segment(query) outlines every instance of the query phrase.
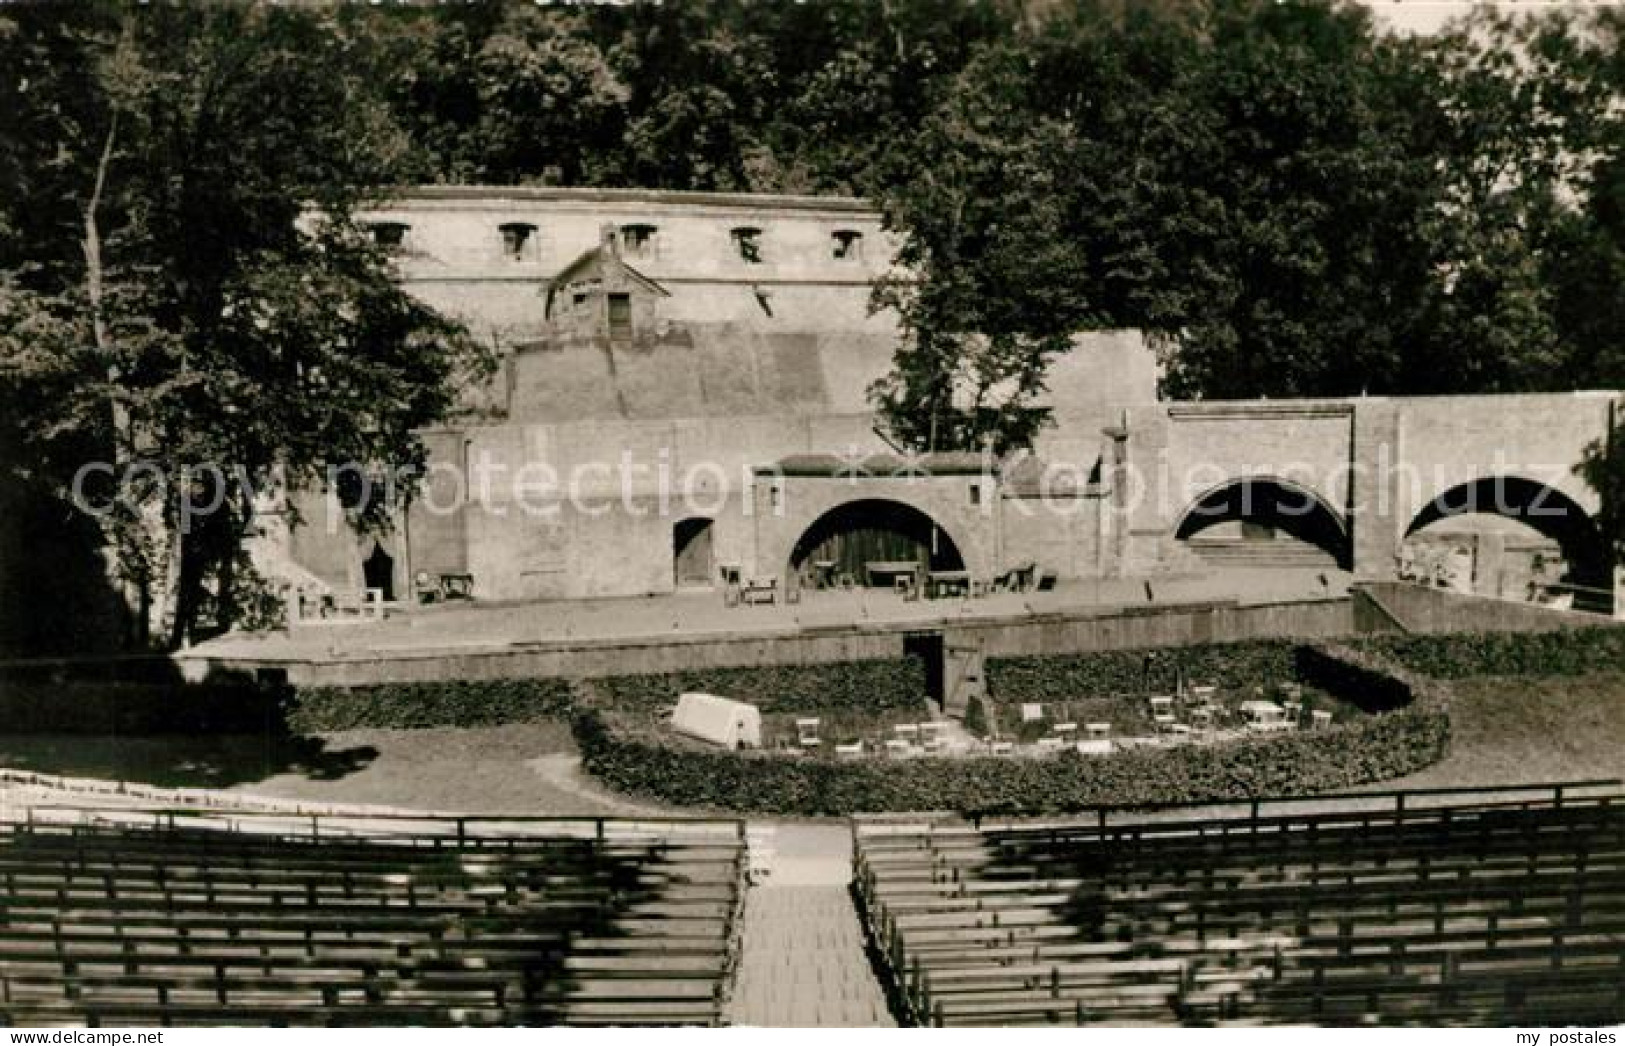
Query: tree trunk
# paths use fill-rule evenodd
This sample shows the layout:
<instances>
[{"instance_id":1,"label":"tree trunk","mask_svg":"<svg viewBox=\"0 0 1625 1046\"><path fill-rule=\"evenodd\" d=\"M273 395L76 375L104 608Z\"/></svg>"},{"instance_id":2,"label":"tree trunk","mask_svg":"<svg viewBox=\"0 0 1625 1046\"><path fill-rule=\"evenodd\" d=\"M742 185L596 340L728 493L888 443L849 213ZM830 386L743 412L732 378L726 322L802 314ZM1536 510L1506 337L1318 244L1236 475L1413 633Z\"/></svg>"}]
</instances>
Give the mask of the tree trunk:
<instances>
[{"instance_id":1,"label":"tree trunk","mask_svg":"<svg viewBox=\"0 0 1625 1046\"><path fill-rule=\"evenodd\" d=\"M94 346L106 366L109 385L116 390L122 373L116 362L116 350L107 326L105 310L105 271L98 215L118 137L119 115L116 110L111 117L97 162L91 193L84 209L82 250L85 262L85 285ZM103 520L105 545L113 554L109 567L110 579L123 600L128 627L126 644L145 648L152 636L150 570L130 559L163 535L150 529L155 515L161 524L161 513L138 512L135 525L146 532L137 536L134 549L128 539L106 528L130 524L111 516ZM113 467L119 471L130 463L131 427L127 409L115 396L110 401Z\"/></svg>"},{"instance_id":2,"label":"tree trunk","mask_svg":"<svg viewBox=\"0 0 1625 1046\"><path fill-rule=\"evenodd\" d=\"M187 585L187 572L186 565L188 546L178 520L179 499L185 496L173 481L161 514L164 528L162 547L163 582L159 592L156 618L157 633L166 637L168 649L175 649L182 645L188 626L185 593Z\"/></svg>"}]
</instances>

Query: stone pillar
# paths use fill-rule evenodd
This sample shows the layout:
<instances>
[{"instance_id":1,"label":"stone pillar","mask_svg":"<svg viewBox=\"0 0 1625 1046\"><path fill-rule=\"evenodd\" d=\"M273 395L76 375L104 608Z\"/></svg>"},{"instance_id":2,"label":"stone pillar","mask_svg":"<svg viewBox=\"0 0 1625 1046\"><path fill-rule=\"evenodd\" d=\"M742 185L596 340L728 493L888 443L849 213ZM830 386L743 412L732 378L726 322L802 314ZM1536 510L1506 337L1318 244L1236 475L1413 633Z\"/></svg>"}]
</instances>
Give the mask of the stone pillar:
<instances>
[{"instance_id":1,"label":"stone pillar","mask_svg":"<svg viewBox=\"0 0 1625 1046\"><path fill-rule=\"evenodd\" d=\"M1177 514L1185 507L1174 503L1183 492L1174 488L1167 471L1167 451L1170 440L1170 422L1166 407L1158 406L1126 412L1123 464L1119 471L1118 488L1114 490L1114 507L1119 527L1119 573L1128 577L1157 571L1167 557Z\"/></svg>"},{"instance_id":2,"label":"stone pillar","mask_svg":"<svg viewBox=\"0 0 1625 1046\"><path fill-rule=\"evenodd\" d=\"M1113 577L1122 576L1128 523L1126 512L1127 483L1123 474L1127 466L1129 433L1127 412L1124 411L1120 423L1107 428L1103 432L1111 440L1104 478L1107 495L1101 506L1101 563L1100 576Z\"/></svg>"},{"instance_id":3,"label":"stone pillar","mask_svg":"<svg viewBox=\"0 0 1625 1046\"><path fill-rule=\"evenodd\" d=\"M1363 398L1353 401L1355 409L1351 445L1348 520L1351 531L1351 568L1357 580L1395 580L1398 566L1397 560L1407 520L1401 518L1407 507L1401 503L1399 466L1403 461L1403 419L1397 402L1383 398Z\"/></svg>"},{"instance_id":4,"label":"stone pillar","mask_svg":"<svg viewBox=\"0 0 1625 1046\"><path fill-rule=\"evenodd\" d=\"M1505 536L1497 531L1475 535L1475 565L1474 590L1477 594L1501 597L1505 597L1509 594L1506 590L1506 569Z\"/></svg>"}]
</instances>

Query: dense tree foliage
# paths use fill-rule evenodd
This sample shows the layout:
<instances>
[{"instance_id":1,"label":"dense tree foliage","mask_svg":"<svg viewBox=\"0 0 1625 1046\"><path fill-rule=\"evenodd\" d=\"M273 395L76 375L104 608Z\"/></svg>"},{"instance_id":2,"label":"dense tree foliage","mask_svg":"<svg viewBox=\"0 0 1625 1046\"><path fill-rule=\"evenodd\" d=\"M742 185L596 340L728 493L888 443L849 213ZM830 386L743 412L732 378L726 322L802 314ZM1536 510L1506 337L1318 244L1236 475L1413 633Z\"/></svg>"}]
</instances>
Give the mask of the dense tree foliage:
<instances>
[{"instance_id":1,"label":"dense tree foliage","mask_svg":"<svg viewBox=\"0 0 1625 1046\"><path fill-rule=\"evenodd\" d=\"M0 448L13 478L60 493L75 468L99 455L160 460L170 493L126 490L131 518L103 526L131 585L165 594L164 627L178 636L206 599L229 603L252 489L274 477L301 482L331 459L412 461L416 427L454 408L455 372L480 360L462 333L393 290L387 266L348 220L355 208L392 184L471 182L865 194L881 202L902 244L909 277L877 287L877 306L897 309L908 338L873 399L901 441L935 449L1024 443L1042 423L1045 373L1080 328L1141 327L1156 339L1169 393L1205 398L1536 390L1625 384L1625 153L1621 150L1625 19L1608 7L1518 21L1484 12L1435 37L1385 34L1363 7L1338 0L813 0L805 3L687 0L623 5L8 6L0 20ZM208 461L245 466L227 501L237 507L178 541L174 519L187 468Z\"/></svg>"},{"instance_id":2,"label":"dense tree foliage","mask_svg":"<svg viewBox=\"0 0 1625 1046\"><path fill-rule=\"evenodd\" d=\"M1620 157L1620 20L1605 10L1583 21L1563 12L1520 22L1485 11L1437 38L1382 34L1362 7L1239 0L1209 4L1167 2L1160 5L1070 5L1035 28L980 48L910 142L915 160L880 189L922 282L890 291L914 337L876 397L901 435L918 443L1020 442L1032 428L1046 361L1064 350L1066 331L1093 326L1137 327L1152 333L1164 354L1166 391L1192 398L1525 391L1623 383L1617 218Z\"/></svg>"},{"instance_id":3,"label":"dense tree foliage","mask_svg":"<svg viewBox=\"0 0 1625 1046\"><path fill-rule=\"evenodd\" d=\"M203 615L227 622L253 610L261 594L243 555L258 500L281 485L319 482L327 467L351 462L409 464L423 456L416 430L451 410L459 370L479 368L483 356L461 329L419 305L395 285L387 260L349 217L372 187L393 183L410 144L348 59L356 40L327 15L251 6L141 9L26 7L7 11L0 36L18 60L1 60L0 111L17 124L1 136L5 239L0 251L0 378L8 472L69 509L94 517L129 603L135 637L181 642Z\"/></svg>"},{"instance_id":4,"label":"dense tree foliage","mask_svg":"<svg viewBox=\"0 0 1625 1046\"><path fill-rule=\"evenodd\" d=\"M898 309L910 339L874 398L902 440L936 448L1024 442L1039 424L1045 370L1080 327L1140 327L1160 343L1169 393L1213 397L1510 391L1621 383L1620 161L1621 17L1606 7L1518 20L1486 10L1434 37L1384 33L1364 6L1333 0L883 0L819 0L801 5L691 0L621 7L358 11L348 17L371 40L377 77L427 179L869 194L882 202L902 240L911 278L880 288L877 303Z\"/></svg>"}]
</instances>

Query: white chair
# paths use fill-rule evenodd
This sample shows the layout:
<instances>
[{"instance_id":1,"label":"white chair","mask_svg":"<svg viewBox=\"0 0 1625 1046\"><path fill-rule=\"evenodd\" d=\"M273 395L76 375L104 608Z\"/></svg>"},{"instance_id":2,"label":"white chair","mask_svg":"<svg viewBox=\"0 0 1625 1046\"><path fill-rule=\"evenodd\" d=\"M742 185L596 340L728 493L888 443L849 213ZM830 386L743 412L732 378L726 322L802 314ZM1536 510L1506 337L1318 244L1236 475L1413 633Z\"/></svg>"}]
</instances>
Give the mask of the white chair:
<instances>
[{"instance_id":1,"label":"white chair","mask_svg":"<svg viewBox=\"0 0 1625 1046\"><path fill-rule=\"evenodd\" d=\"M1069 722L1067 723L1060 723L1052 725L1052 730L1055 734L1060 735L1067 740L1074 738L1078 730L1078 724Z\"/></svg>"},{"instance_id":2,"label":"white chair","mask_svg":"<svg viewBox=\"0 0 1625 1046\"><path fill-rule=\"evenodd\" d=\"M1172 715L1174 697L1165 695L1150 696L1149 701L1153 716Z\"/></svg>"},{"instance_id":3,"label":"white chair","mask_svg":"<svg viewBox=\"0 0 1625 1046\"><path fill-rule=\"evenodd\" d=\"M1106 722L1093 722L1085 724L1086 736L1088 740L1096 741L1108 739L1111 733L1111 724Z\"/></svg>"},{"instance_id":4,"label":"white chair","mask_svg":"<svg viewBox=\"0 0 1625 1046\"><path fill-rule=\"evenodd\" d=\"M747 875L752 882L759 882L771 874L776 848L776 826L755 824L746 826L746 836L748 860Z\"/></svg>"},{"instance_id":5,"label":"white chair","mask_svg":"<svg viewBox=\"0 0 1625 1046\"><path fill-rule=\"evenodd\" d=\"M1317 729L1332 726L1333 714L1329 711L1316 709L1311 712L1312 727Z\"/></svg>"},{"instance_id":6,"label":"white chair","mask_svg":"<svg viewBox=\"0 0 1625 1046\"><path fill-rule=\"evenodd\" d=\"M1217 687L1212 685L1194 685L1189 688L1193 698L1197 701L1203 703L1211 703L1217 692Z\"/></svg>"},{"instance_id":7,"label":"white chair","mask_svg":"<svg viewBox=\"0 0 1625 1046\"><path fill-rule=\"evenodd\" d=\"M887 756L902 757L910 754L912 747L908 741L895 738L885 741L884 745Z\"/></svg>"},{"instance_id":8,"label":"white chair","mask_svg":"<svg viewBox=\"0 0 1625 1046\"><path fill-rule=\"evenodd\" d=\"M1008 756L1013 754L1015 750L1015 746L1013 742L1006 740L995 741L990 744L990 751L993 756Z\"/></svg>"},{"instance_id":9,"label":"white chair","mask_svg":"<svg viewBox=\"0 0 1625 1046\"><path fill-rule=\"evenodd\" d=\"M917 742L920 737L920 725L912 722L907 724L896 724L893 729L896 736L908 743Z\"/></svg>"},{"instance_id":10,"label":"white chair","mask_svg":"<svg viewBox=\"0 0 1625 1046\"><path fill-rule=\"evenodd\" d=\"M821 722L820 718L798 718L796 724L799 745L804 748L815 748L821 746L820 730Z\"/></svg>"},{"instance_id":11,"label":"white chair","mask_svg":"<svg viewBox=\"0 0 1625 1046\"><path fill-rule=\"evenodd\" d=\"M1044 717L1044 712L1042 704L1038 703L1023 703L1021 706L1021 717L1023 723L1041 721Z\"/></svg>"},{"instance_id":12,"label":"white chair","mask_svg":"<svg viewBox=\"0 0 1625 1046\"><path fill-rule=\"evenodd\" d=\"M837 756L842 757L859 757L863 755L864 751L864 746L861 740L847 744L838 744L834 746L834 751Z\"/></svg>"},{"instance_id":13,"label":"white chair","mask_svg":"<svg viewBox=\"0 0 1625 1046\"><path fill-rule=\"evenodd\" d=\"M1153 716L1153 723L1158 733L1172 733L1177 723L1176 718L1171 714L1157 714Z\"/></svg>"}]
</instances>

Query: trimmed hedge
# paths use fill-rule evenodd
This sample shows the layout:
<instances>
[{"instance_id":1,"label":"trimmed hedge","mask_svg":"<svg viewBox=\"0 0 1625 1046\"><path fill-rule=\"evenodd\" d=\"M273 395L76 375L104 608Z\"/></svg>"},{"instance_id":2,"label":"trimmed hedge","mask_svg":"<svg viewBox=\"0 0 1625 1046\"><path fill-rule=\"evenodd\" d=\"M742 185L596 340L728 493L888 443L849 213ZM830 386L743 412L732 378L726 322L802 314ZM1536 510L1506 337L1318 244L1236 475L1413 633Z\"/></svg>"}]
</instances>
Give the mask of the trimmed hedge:
<instances>
[{"instance_id":1,"label":"trimmed hedge","mask_svg":"<svg viewBox=\"0 0 1625 1046\"><path fill-rule=\"evenodd\" d=\"M117 734L181 734L277 732L282 729L288 690L237 683L203 684L88 681L0 683L0 724L10 733Z\"/></svg>"},{"instance_id":2,"label":"trimmed hedge","mask_svg":"<svg viewBox=\"0 0 1625 1046\"><path fill-rule=\"evenodd\" d=\"M1414 671L1437 678L1452 679L1483 675L1576 675L1594 671L1625 670L1625 628L1617 626L1600 626L1541 632L1502 632L1385 636L1362 640L1358 645Z\"/></svg>"},{"instance_id":3,"label":"trimmed hedge","mask_svg":"<svg viewBox=\"0 0 1625 1046\"><path fill-rule=\"evenodd\" d=\"M1133 750L1102 759L1066 754L1053 758L943 758L839 760L696 748L615 708L607 707L583 689L573 727L586 769L611 789L679 804L772 814L821 815L951 809L968 815L1069 813L1100 806L1150 806L1180 802L1221 801L1337 790L1413 772L1441 758L1449 744L1446 691L1359 651L1328 646L1318 649L1309 669L1321 679L1363 691L1345 696L1353 702L1378 707L1403 692L1409 702L1401 709L1321 730L1264 736L1222 745Z\"/></svg>"},{"instance_id":4,"label":"trimmed hedge","mask_svg":"<svg viewBox=\"0 0 1625 1046\"><path fill-rule=\"evenodd\" d=\"M1318 647L1303 647L1296 653L1299 676L1305 682L1337 696L1366 713L1374 715L1393 712L1414 704L1419 692L1432 694L1439 685L1421 680L1399 666L1380 660L1369 652L1336 645L1325 645Z\"/></svg>"},{"instance_id":5,"label":"trimmed hedge","mask_svg":"<svg viewBox=\"0 0 1625 1046\"><path fill-rule=\"evenodd\" d=\"M348 687L267 687L248 681L188 686L174 679L123 683L96 679L64 681L50 677L62 670L46 665L33 679L0 681L0 722L14 732L111 733L177 733L290 731L306 733L375 728L477 727L570 715L573 709L571 681L559 677L376 684ZM893 660L722 669L612 678L596 682L617 706L648 716L673 704L684 690L707 690L748 700L767 714L918 713L927 691L924 665L917 657Z\"/></svg>"},{"instance_id":6,"label":"trimmed hedge","mask_svg":"<svg viewBox=\"0 0 1625 1046\"><path fill-rule=\"evenodd\" d=\"M600 691L610 697L618 708L650 712L675 704L678 694L690 691L706 692L750 702L764 714L812 713L845 710L868 712L915 711L927 695L925 664L916 657L896 659L773 666L721 668L650 675L620 676L593 681Z\"/></svg>"},{"instance_id":7,"label":"trimmed hedge","mask_svg":"<svg viewBox=\"0 0 1625 1046\"><path fill-rule=\"evenodd\" d=\"M766 714L902 710L917 711L927 689L923 663L914 657L903 659L803 665L723 668L662 674L612 677L593 681L593 687L617 708L645 717L674 704L681 691L697 690L738 697L756 705ZM470 680L300 689L289 716L289 726L304 733L365 728L477 727L572 714L572 684L563 678L518 679Z\"/></svg>"},{"instance_id":8,"label":"trimmed hedge","mask_svg":"<svg viewBox=\"0 0 1625 1046\"><path fill-rule=\"evenodd\" d=\"M972 696L967 703L963 720L963 725L966 731L975 737L984 738L988 736L990 731L986 706L983 699L977 696Z\"/></svg>"},{"instance_id":9,"label":"trimmed hedge","mask_svg":"<svg viewBox=\"0 0 1625 1046\"><path fill-rule=\"evenodd\" d=\"M1141 649L1116 650L1082 654L988 659L986 670L991 693L1002 703L1072 701L1088 697L1147 692L1148 662L1151 690L1173 690L1176 672L1183 669L1187 680L1231 689L1261 686L1295 679L1294 652L1298 644L1285 639Z\"/></svg>"},{"instance_id":10,"label":"trimmed hedge","mask_svg":"<svg viewBox=\"0 0 1625 1046\"><path fill-rule=\"evenodd\" d=\"M419 728L443 726L462 727L491 726L548 717L565 717L571 712L572 689L568 680L553 678L526 678L367 685L349 688L329 687L300 689L288 716L288 725L297 732L325 732L364 728Z\"/></svg>"}]
</instances>

